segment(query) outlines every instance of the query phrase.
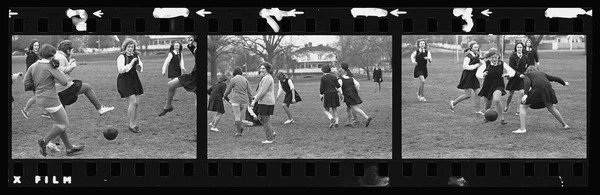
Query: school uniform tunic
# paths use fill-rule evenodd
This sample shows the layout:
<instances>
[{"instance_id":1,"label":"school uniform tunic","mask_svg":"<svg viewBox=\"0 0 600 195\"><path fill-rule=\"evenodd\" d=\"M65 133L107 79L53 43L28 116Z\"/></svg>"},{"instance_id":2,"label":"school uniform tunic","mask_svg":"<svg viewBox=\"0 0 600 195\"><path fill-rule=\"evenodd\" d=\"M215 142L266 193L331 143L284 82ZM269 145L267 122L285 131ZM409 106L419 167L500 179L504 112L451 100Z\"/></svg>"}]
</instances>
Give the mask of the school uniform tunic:
<instances>
[{"instance_id":1,"label":"school uniform tunic","mask_svg":"<svg viewBox=\"0 0 600 195\"><path fill-rule=\"evenodd\" d=\"M197 91L197 82L196 67L198 58L196 58L196 51L195 53L196 48L191 44L188 44L187 46L194 56L196 61L194 67L191 72L192 73L180 75L178 79L180 83L186 91L196 93Z\"/></svg>"},{"instance_id":2,"label":"school uniform tunic","mask_svg":"<svg viewBox=\"0 0 600 195\"><path fill-rule=\"evenodd\" d=\"M225 109L223 103L223 99L227 86L225 83L221 82L218 83L210 87L206 92L210 95L209 100L208 110L211 111L215 111L221 113L225 113Z\"/></svg>"},{"instance_id":3,"label":"school uniform tunic","mask_svg":"<svg viewBox=\"0 0 600 195\"><path fill-rule=\"evenodd\" d=\"M538 109L545 108L545 103L555 104L559 102L558 101L555 92L552 87L550 81L557 82L563 85L567 85L561 78L549 75L543 72L535 71L525 74L524 81L524 93L527 94L527 98L525 102L526 105L530 105L530 108L534 109Z\"/></svg>"},{"instance_id":4,"label":"school uniform tunic","mask_svg":"<svg viewBox=\"0 0 600 195\"><path fill-rule=\"evenodd\" d=\"M344 98L344 102L348 105L346 106L352 106L357 105L362 103L362 101L358 94L358 91L357 86L359 86L358 82L353 78L349 77L340 77L340 78L337 83L340 83L342 90Z\"/></svg>"},{"instance_id":5,"label":"school uniform tunic","mask_svg":"<svg viewBox=\"0 0 600 195\"><path fill-rule=\"evenodd\" d=\"M117 78L117 88L119 93L122 98L128 97L132 95L143 95L143 88L136 69L139 63L139 57L138 61L134 62L134 63L131 69L123 73L120 73ZM134 53L134 54L130 56L123 54L122 55L125 59L124 65L129 64L133 59L138 57L138 53Z\"/></svg>"},{"instance_id":6,"label":"school uniform tunic","mask_svg":"<svg viewBox=\"0 0 600 195\"><path fill-rule=\"evenodd\" d=\"M414 78L417 78L422 75L425 78L427 78L428 74L427 66L428 60L424 59L429 55L429 51L427 49L423 49L423 51L422 52L420 48L416 51L415 60L417 63L417 64L414 69Z\"/></svg>"},{"instance_id":7,"label":"school uniform tunic","mask_svg":"<svg viewBox=\"0 0 600 195\"><path fill-rule=\"evenodd\" d=\"M180 64L182 59L181 58L181 53L175 54L172 50L171 52L171 56L172 56L168 66L168 78L175 78L181 76L181 69Z\"/></svg>"},{"instance_id":8,"label":"school uniform tunic","mask_svg":"<svg viewBox=\"0 0 600 195\"><path fill-rule=\"evenodd\" d=\"M324 108L336 108L340 106L340 102L338 93L337 88L340 88L340 85L337 80L336 76L334 76L328 73L321 77L320 88L320 94L324 95L323 100L323 104Z\"/></svg>"},{"instance_id":9,"label":"school uniform tunic","mask_svg":"<svg viewBox=\"0 0 600 195\"><path fill-rule=\"evenodd\" d=\"M282 91L286 93L284 98L283 103L287 104L291 104L293 99L292 89L293 84L291 80L292 79L287 78L282 81L280 81L280 91ZM300 102L301 100L300 96L298 95L296 95L296 99L295 97L296 102ZM297 93L297 90L296 92L294 88L294 93Z\"/></svg>"},{"instance_id":10,"label":"school uniform tunic","mask_svg":"<svg viewBox=\"0 0 600 195\"><path fill-rule=\"evenodd\" d=\"M538 53L536 49L529 47L525 47L527 48L523 49L523 53L527 55L528 57L529 64L527 65L535 65L539 62L539 58Z\"/></svg>"},{"instance_id":11,"label":"school uniform tunic","mask_svg":"<svg viewBox=\"0 0 600 195\"><path fill-rule=\"evenodd\" d=\"M376 82L380 83L383 82L382 75L382 71L379 67L379 69L374 69L373 72L373 81Z\"/></svg>"},{"instance_id":12,"label":"school uniform tunic","mask_svg":"<svg viewBox=\"0 0 600 195\"><path fill-rule=\"evenodd\" d=\"M502 96L506 94L504 82L502 75L504 70L508 70L507 71L509 75L514 75L514 70L507 65L503 61L499 60L497 65L492 65L490 61L486 61L485 66L480 66L476 74L478 78L483 78L483 72L487 71L487 76L485 76L483 84L479 94L477 95L488 98L488 100L493 98L493 93L497 90L501 90Z\"/></svg>"},{"instance_id":13,"label":"school uniform tunic","mask_svg":"<svg viewBox=\"0 0 600 195\"><path fill-rule=\"evenodd\" d=\"M27 52L26 63L26 70L34 63L39 60L39 59L38 55L34 52L30 51L31 52Z\"/></svg>"},{"instance_id":14,"label":"school uniform tunic","mask_svg":"<svg viewBox=\"0 0 600 195\"><path fill-rule=\"evenodd\" d=\"M481 62L478 54L475 54L471 52L469 53L465 56L469 58L469 62L467 66L463 66L463 70L459 83L457 87L459 89L478 89L480 88L480 84L479 80L476 76L476 72L478 67L476 64L478 64Z\"/></svg>"},{"instance_id":15,"label":"school uniform tunic","mask_svg":"<svg viewBox=\"0 0 600 195\"><path fill-rule=\"evenodd\" d=\"M513 53L510 58L509 61L509 65L516 73L516 75L508 80L508 82L506 86L506 90L522 90L523 88L523 79L518 76L522 74L523 74L528 66L529 64L529 58L524 53L519 57L518 53Z\"/></svg>"}]
</instances>

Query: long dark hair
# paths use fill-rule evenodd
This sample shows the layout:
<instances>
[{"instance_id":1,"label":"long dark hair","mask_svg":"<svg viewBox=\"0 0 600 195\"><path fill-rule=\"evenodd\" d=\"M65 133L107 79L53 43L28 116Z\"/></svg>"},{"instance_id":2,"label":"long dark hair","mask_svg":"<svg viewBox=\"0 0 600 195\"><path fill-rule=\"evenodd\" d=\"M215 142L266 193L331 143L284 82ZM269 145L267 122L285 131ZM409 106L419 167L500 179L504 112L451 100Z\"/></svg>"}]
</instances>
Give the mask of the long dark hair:
<instances>
[{"instance_id":1,"label":"long dark hair","mask_svg":"<svg viewBox=\"0 0 600 195\"><path fill-rule=\"evenodd\" d=\"M515 53L516 55L517 51L517 46L520 45L522 46L522 53L526 48L526 47L524 43L522 42L517 42L514 47L513 53Z\"/></svg>"},{"instance_id":2,"label":"long dark hair","mask_svg":"<svg viewBox=\"0 0 600 195\"><path fill-rule=\"evenodd\" d=\"M37 53L39 53L41 46L40 47L39 42L37 39L33 39L28 48L28 53L36 53L33 50L34 44L37 43L38 43L38 49Z\"/></svg>"},{"instance_id":3,"label":"long dark hair","mask_svg":"<svg viewBox=\"0 0 600 195\"><path fill-rule=\"evenodd\" d=\"M479 44L475 41L470 41L469 44L469 48L465 49L464 52L467 52L472 50L473 46L473 45L477 44L477 45ZM478 48L478 52L480 49L481 48Z\"/></svg>"},{"instance_id":4,"label":"long dark hair","mask_svg":"<svg viewBox=\"0 0 600 195\"><path fill-rule=\"evenodd\" d=\"M179 44L179 51L178 51L181 55L182 49L183 47L181 43L177 41L174 42L170 45L169 52L172 52L174 50L174 46L175 44Z\"/></svg>"}]
</instances>

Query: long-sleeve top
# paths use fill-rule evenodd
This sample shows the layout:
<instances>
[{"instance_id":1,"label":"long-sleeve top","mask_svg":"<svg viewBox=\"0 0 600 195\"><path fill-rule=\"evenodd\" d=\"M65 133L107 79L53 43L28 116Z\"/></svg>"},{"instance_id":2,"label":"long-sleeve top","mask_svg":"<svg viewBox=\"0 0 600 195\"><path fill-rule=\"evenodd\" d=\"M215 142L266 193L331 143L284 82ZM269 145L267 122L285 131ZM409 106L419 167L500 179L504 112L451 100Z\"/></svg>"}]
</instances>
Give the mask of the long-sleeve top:
<instances>
[{"instance_id":1,"label":"long-sleeve top","mask_svg":"<svg viewBox=\"0 0 600 195\"><path fill-rule=\"evenodd\" d=\"M540 88L551 87L551 85L550 81L557 82L563 85L567 85L566 84L562 78L558 77L552 76L540 71L533 71L535 72L530 72L526 74L525 73L524 82L524 94L526 94L533 88Z\"/></svg>"},{"instance_id":2,"label":"long-sleeve top","mask_svg":"<svg viewBox=\"0 0 600 195\"><path fill-rule=\"evenodd\" d=\"M517 53L515 53L511 55L509 61L509 66L516 72L515 76L517 76L517 77L524 73L526 69L530 64L528 56L526 54L522 53L520 58L519 58Z\"/></svg>"},{"instance_id":3,"label":"long-sleeve top","mask_svg":"<svg viewBox=\"0 0 600 195\"><path fill-rule=\"evenodd\" d=\"M27 52L26 63L26 70L34 63L39 60L38 54L34 52L29 51L31 52Z\"/></svg>"},{"instance_id":4,"label":"long-sleeve top","mask_svg":"<svg viewBox=\"0 0 600 195\"><path fill-rule=\"evenodd\" d=\"M258 103L258 104L269 105L273 105L275 104L274 89L274 81L273 77L269 74L266 74L261 80L259 84L259 87L256 94L255 99Z\"/></svg>"},{"instance_id":5,"label":"long-sleeve top","mask_svg":"<svg viewBox=\"0 0 600 195\"><path fill-rule=\"evenodd\" d=\"M224 97L229 97L226 99L228 99L233 103L237 103L244 104L248 105L251 98L253 97L251 92L250 85L247 79L241 75L237 75L230 79L230 80L225 92ZM228 96L231 94L231 97Z\"/></svg>"},{"instance_id":6,"label":"long-sleeve top","mask_svg":"<svg viewBox=\"0 0 600 195\"><path fill-rule=\"evenodd\" d=\"M132 68L134 67L135 62L133 62L133 59L130 63L126 64L125 63L125 59L124 55L119 55L119 58L118 56L117 61L118 73L121 74L128 72ZM136 59L137 57L137 65L140 66L140 70L137 72L142 72L143 70L143 64L138 54L133 54Z\"/></svg>"},{"instance_id":7,"label":"long-sleeve top","mask_svg":"<svg viewBox=\"0 0 600 195\"><path fill-rule=\"evenodd\" d=\"M339 91L336 89L341 87L337 81L337 77L330 74L325 74L325 75L321 77L320 88L320 94L331 93L335 93Z\"/></svg>"},{"instance_id":8,"label":"long-sleeve top","mask_svg":"<svg viewBox=\"0 0 600 195\"><path fill-rule=\"evenodd\" d=\"M59 70L52 67L52 66L48 60L43 59L38 61L31 66L30 67L25 74L23 82L26 90L27 89L35 88L35 92L36 104L43 108L53 107L60 106L61 104L55 85L55 83L64 86L68 85L68 80L65 74Z\"/></svg>"},{"instance_id":9,"label":"long-sleeve top","mask_svg":"<svg viewBox=\"0 0 600 195\"><path fill-rule=\"evenodd\" d=\"M510 66L505 63L502 62L502 65L505 71L506 71L506 75L510 75L508 76L511 77L515 76L515 72ZM478 68L476 73L476 77L482 79L484 78L483 74L486 69L486 65L483 65Z\"/></svg>"},{"instance_id":10,"label":"long-sleeve top","mask_svg":"<svg viewBox=\"0 0 600 195\"><path fill-rule=\"evenodd\" d=\"M55 85L57 92L60 92L67 89L68 88L73 84L70 74L73 70L77 66L75 62L67 58L65 53L61 51L56 51L58 52L54 55L54 59L58 60L59 63L59 67L57 67L58 70L64 74L67 78L69 82L66 86L60 85L62 84L56 83Z\"/></svg>"}]
</instances>

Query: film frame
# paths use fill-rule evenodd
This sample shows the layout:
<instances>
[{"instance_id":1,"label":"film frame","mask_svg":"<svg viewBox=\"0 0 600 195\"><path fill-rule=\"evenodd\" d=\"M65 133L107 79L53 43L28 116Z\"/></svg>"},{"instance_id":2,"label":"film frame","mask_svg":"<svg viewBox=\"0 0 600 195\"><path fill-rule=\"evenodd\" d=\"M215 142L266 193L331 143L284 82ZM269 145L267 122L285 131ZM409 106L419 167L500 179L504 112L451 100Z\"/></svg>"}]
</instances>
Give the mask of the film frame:
<instances>
[{"instance_id":1,"label":"film frame","mask_svg":"<svg viewBox=\"0 0 600 195\"><path fill-rule=\"evenodd\" d=\"M32 179L35 175L84 177L85 183L74 182L65 186L88 186L101 187L138 186L142 187L159 186L186 187L232 186L231 182L244 182L244 186L312 186L329 187L354 186L355 176L365 175L364 170L373 165L378 166L382 176L390 176L390 187L445 187L450 176L479 176L484 169L485 177L491 176L494 184L480 184L479 186L499 187L534 186L538 182L555 184L549 177L564 175L565 182L574 187L587 187L589 180L590 139L588 134L587 159L492 159L440 160L434 159L402 160L400 156L400 135L395 133L393 159L379 160L375 159L339 160L312 159L306 160L209 160L202 151L206 151L206 136L201 135L197 145L198 160L121 160L117 159L67 160L11 160L9 143L9 186L48 186L53 184L34 184ZM501 34L530 33L532 18L535 34L563 34L574 33L589 36L586 42L587 74L591 76L592 36L591 17L584 16L573 19L548 19L539 13L522 20L520 15L502 15L502 10L510 10L514 8L488 8L494 11L493 17L476 16L473 31L469 33L460 31L458 19L446 17L453 8L432 8L424 14L416 14L412 11L423 8L404 8L408 13L399 17L388 16L384 18L368 17L353 18L349 13L352 7L336 8L322 8L318 11L312 7L293 7L304 12L303 17L287 18L278 23L282 26L281 34L321 35L326 34L374 34L389 35L393 36L394 56L401 56L396 46L400 44L402 35L413 35L434 33L443 34ZM117 20L104 18L95 20L97 34L195 34L199 37L206 37L215 34L275 34L269 26L256 14L261 8L247 8L248 15L234 15L225 8L211 7L199 7L213 12L210 16L202 18L197 15L193 18L157 19L148 14L141 16L129 16L115 12L110 14ZM20 16L9 19L9 35L41 33L29 30L40 28L35 23L49 26L47 34L86 34L90 32L77 32L72 24L61 20L43 19L45 14L34 14L35 8L12 8L19 11ZM119 20L131 22L132 18L145 20L145 28L143 33L129 25L115 25ZM11 182L11 176L20 176L28 181L18 185ZM536 13L543 12L546 8L520 8ZM400 116L398 104L394 104L394 116ZM198 120L198 132L205 131L201 126L203 120ZM399 65L402 59L395 57L391 63ZM206 61L206 56L201 54L195 61ZM282 179L278 182L265 185L264 181ZM200 41L197 48L206 48L206 42ZM150 14L153 8L137 8ZM503 29L506 25L506 18L510 21L509 30ZM395 7L380 6L386 10L395 10ZM121 30L115 33L111 30L120 26ZM393 82L398 83L401 78L395 76ZM143 177L135 176L139 172L145 172ZM92 20L87 28L95 28ZM200 103L207 96L199 95ZM588 117L588 132L592 125ZM198 119L205 115L198 111ZM387 28L376 24L387 23ZM102 8L108 14L111 8ZM314 31L305 24L314 25ZM365 25L362 29L354 24ZM283 10L291 10L285 7L278 7ZM56 15L64 16L61 10ZM591 87L591 78L586 81ZM238 20L243 19L241 28ZM245 20L246 16L255 19ZM308 181L298 183L299 179ZM189 9L197 10L195 6ZM483 9L474 7L478 11Z\"/></svg>"}]
</instances>

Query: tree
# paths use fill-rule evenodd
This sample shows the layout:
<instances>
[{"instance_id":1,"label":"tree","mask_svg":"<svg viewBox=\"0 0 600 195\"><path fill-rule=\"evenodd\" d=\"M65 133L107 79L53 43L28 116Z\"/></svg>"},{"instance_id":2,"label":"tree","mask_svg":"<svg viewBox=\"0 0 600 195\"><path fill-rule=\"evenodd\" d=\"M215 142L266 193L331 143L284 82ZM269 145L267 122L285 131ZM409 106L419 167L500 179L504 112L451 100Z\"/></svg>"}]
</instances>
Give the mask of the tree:
<instances>
[{"instance_id":1,"label":"tree","mask_svg":"<svg viewBox=\"0 0 600 195\"><path fill-rule=\"evenodd\" d=\"M272 64L275 72L276 71L283 66L279 64L274 61L274 58L282 53L290 53L295 46L290 43L283 43L285 35L264 35L260 36L238 36L237 45L242 48L251 52L263 58L263 60Z\"/></svg>"},{"instance_id":2,"label":"tree","mask_svg":"<svg viewBox=\"0 0 600 195\"><path fill-rule=\"evenodd\" d=\"M527 38L531 40L532 44L532 48L533 48L537 50L537 48L543 39L544 35L527 35Z\"/></svg>"},{"instance_id":3,"label":"tree","mask_svg":"<svg viewBox=\"0 0 600 195\"><path fill-rule=\"evenodd\" d=\"M336 54L337 60L340 62L347 62L351 66L357 66L366 71L367 79L371 79L370 72L371 66L384 60L391 60L392 44L391 36L340 36L339 40L337 44L338 50Z\"/></svg>"},{"instance_id":4,"label":"tree","mask_svg":"<svg viewBox=\"0 0 600 195\"><path fill-rule=\"evenodd\" d=\"M207 46L207 60L210 68L211 76L211 85L217 83L217 76L218 58L222 55L233 53L231 44L234 43L233 37L224 35L211 35L206 39L208 39Z\"/></svg>"}]
</instances>

